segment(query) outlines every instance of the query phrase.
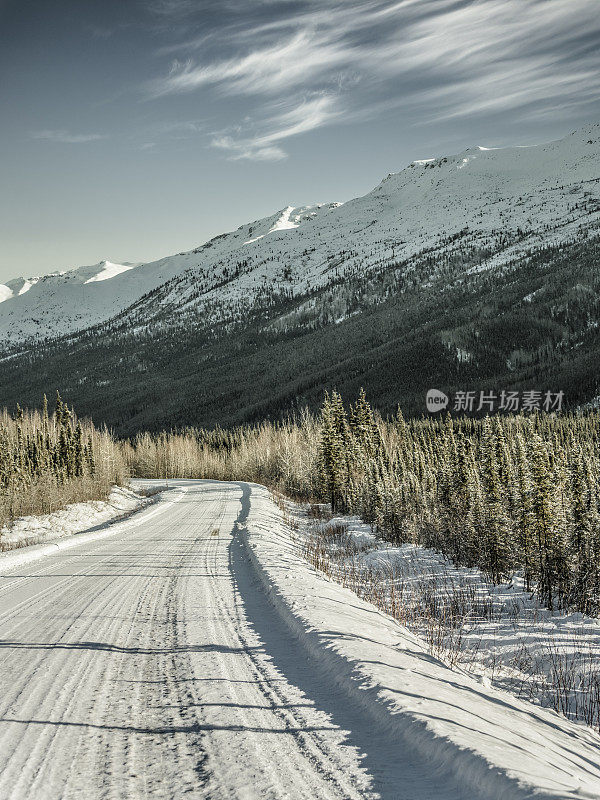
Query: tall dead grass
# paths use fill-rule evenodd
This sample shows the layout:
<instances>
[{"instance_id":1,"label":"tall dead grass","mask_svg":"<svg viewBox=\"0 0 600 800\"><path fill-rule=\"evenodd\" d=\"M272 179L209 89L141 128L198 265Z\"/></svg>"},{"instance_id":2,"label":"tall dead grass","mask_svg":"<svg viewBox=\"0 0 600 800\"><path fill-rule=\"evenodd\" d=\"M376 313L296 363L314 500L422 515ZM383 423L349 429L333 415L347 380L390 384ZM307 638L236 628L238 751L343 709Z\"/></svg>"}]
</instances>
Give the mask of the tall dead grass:
<instances>
[{"instance_id":1,"label":"tall dead grass","mask_svg":"<svg viewBox=\"0 0 600 800\"><path fill-rule=\"evenodd\" d=\"M59 450L66 448L64 436L61 445L61 426L54 415L48 419L38 412L24 412L16 420L4 409L0 414L0 547L2 529L21 516L51 513L73 503L105 499L114 484L123 485L129 474L122 449L107 429L99 430L89 421L70 416L68 422L74 432L79 424L87 454L90 447L92 456L70 474L57 464Z\"/></svg>"}]
</instances>

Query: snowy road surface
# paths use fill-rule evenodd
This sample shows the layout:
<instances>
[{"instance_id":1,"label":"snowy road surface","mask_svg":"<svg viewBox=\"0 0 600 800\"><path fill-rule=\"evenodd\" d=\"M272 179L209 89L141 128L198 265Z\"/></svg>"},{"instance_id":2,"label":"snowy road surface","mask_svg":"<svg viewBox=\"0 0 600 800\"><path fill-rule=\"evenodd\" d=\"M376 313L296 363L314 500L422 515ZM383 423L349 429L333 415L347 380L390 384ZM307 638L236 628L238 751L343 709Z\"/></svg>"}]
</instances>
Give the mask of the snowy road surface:
<instances>
[{"instance_id":1,"label":"snowy road surface","mask_svg":"<svg viewBox=\"0 0 600 800\"><path fill-rule=\"evenodd\" d=\"M247 485L210 482L181 482L140 522L122 523L113 535L83 543L0 575L0 799L38 800L70 798L240 798L383 798L469 800L492 796L478 793L394 738L384 718L379 728L295 635L272 604L242 537L252 498Z\"/></svg>"}]
</instances>

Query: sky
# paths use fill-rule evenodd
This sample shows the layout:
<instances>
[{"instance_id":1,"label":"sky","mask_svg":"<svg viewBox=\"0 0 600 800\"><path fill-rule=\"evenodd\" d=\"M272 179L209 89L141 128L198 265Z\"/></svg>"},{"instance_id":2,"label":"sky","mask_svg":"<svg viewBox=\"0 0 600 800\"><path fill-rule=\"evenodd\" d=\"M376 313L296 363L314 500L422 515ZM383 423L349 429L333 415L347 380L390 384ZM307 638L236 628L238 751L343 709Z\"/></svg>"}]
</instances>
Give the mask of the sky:
<instances>
[{"instance_id":1,"label":"sky","mask_svg":"<svg viewBox=\"0 0 600 800\"><path fill-rule=\"evenodd\" d=\"M492 146L527 145L559 138L579 126L600 120L600 0L193 0L0 0L0 280L38 275L101 261L147 261L193 248L213 236L292 205L344 200L366 193L384 177L416 159L454 153L475 145Z\"/></svg>"}]
</instances>

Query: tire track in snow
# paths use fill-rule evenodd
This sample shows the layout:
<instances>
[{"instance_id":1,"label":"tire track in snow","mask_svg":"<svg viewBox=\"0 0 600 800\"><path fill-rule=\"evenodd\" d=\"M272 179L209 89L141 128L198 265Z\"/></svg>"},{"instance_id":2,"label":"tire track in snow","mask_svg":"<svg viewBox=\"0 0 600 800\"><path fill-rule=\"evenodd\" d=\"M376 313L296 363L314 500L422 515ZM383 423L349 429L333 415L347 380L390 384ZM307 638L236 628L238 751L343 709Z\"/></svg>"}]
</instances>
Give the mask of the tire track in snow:
<instances>
[{"instance_id":1,"label":"tire track in snow","mask_svg":"<svg viewBox=\"0 0 600 800\"><path fill-rule=\"evenodd\" d=\"M163 660L163 651L170 653L169 639L159 648L153 640L165 614L172 620L177 616L173 610L174 588L181 561L194 546L193 536L176 558L170 536L164 534L150 553L143 553L144 540L124 537L115 549L115 541L92 550L111 550L104 558L79 557L87 564L70 583L66 578L54 587L53 603L48 604L48 591L32 591L31 603L21 602L16 614L17 622L9 627L13 636L16 628L21 640L7 639L5 629L1 627L2 643L8 652L0 679L11 685L6 674L15 671L14 691L1 693L2 720L15 719L21 722L2 722L0 732L8 746L0 747L0 760L7 762L0 775L0 797L10 797L56 797L151 796L145 784L149 772L162 760L149 758L146 746L136 749L137 740L161 739L161 746L154 755L162 756L164 742L186 728L173 720L182 704L178 694L171 698L169 718L160 703L171 686L163 673L151 692L126 692L114 702L114 686L124 662L130 661L127 675L149 673L144 662ZM187 772L187 785L179 779L179 787L188 792L200 753L195 742L191 755L192 763ZM147 721L149 701L155 699L160 710L156 736ZM42 571L47 574L65 569L66 561L76 563L78 559L56 557ZM173 574L166 580L143 566L148 554L157 567ZM171 760L181 773L186 766L179 750ZM42 624L44 635L31 636L36 619ZM163 786L155 796L169 796L171 788ZM134 775L142 776L142 786L135 786Z\"/></svg>"},{"instance_id":2,"label":"tire track in snow","mask_svg":"<svg viewBox=\"0 0 600 800\"><path fill-rule=\"evenodd\" d=\"M216 591L207 584L207 593L216 600L216 612L209 616L211 634L215 641L229 641L231 650L220 660L217 680L229 683L230 702L236 709L232 730L236 752L246 751L245 763L252 765L252 782L262 781L261 797L288 797L357 798L366 796L354 786L333 756L324 749L312 729L321 726L330 735L334 735L339 746L343 738L329 720L309 703L273 669L266 654L260 652L261 644L244 619L236 584L225 576L231 533L221 531L219 537L211 537L206 550L206 573L228 584L225 590ZM222 743L208 758L208 763L224 756ZM306 720L292 709L308 708L310 718ZM212 790L218 796L232 796L221 786ZM277 686L289 688L290 692L276 691ZM367 780L362 778L361 789L366 789ZM275 747L270 746L269 739L275 739Z\"/></svg>"}]
</instances>

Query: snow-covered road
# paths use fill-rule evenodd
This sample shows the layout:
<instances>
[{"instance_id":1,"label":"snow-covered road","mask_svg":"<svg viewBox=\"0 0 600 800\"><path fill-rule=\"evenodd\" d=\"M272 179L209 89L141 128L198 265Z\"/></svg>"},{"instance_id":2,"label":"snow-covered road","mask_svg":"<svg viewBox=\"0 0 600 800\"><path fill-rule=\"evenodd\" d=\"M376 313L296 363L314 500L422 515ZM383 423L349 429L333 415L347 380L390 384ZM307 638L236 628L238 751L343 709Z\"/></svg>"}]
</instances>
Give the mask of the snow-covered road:
<instances>
[{"instance_id":1,"label":"snow-covered road","mask_svg":"<svg viewBox=\"0 0 600 800\"><path fill-rule=\"evenodd\" d=\"M338 700L335 688L320 681L308 658L278 620L252 573L235 533L242 491L238 485L192 484L142 526L46 558L0 577L0 798L180 798L186 796L225 798L350 798L367 796L372 770L387 769L389 745L375 754L378 742ZM386 796L414 798L433 794L387 786ZM353 725L350 738L342 730Z\"/></svg>"},{"instance_id":2,"label":"snow-covered road","mask_svg":"<svg viewBox=\"0 0 600 800\"><path fill-rule=\"evenodd\" d=\"M367 714L286 622L273 602L243 537L253 495L246 484L181 481L144 516L118 525L112 535L82 543L0 574L0 799L50 800L68 798L201 798L246 800L262 798L403 798L407 800L477 800L484 797L452 776L456 771L439 767L394 736L388 720Z\"/></svg>"}]
</instances>

